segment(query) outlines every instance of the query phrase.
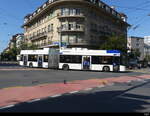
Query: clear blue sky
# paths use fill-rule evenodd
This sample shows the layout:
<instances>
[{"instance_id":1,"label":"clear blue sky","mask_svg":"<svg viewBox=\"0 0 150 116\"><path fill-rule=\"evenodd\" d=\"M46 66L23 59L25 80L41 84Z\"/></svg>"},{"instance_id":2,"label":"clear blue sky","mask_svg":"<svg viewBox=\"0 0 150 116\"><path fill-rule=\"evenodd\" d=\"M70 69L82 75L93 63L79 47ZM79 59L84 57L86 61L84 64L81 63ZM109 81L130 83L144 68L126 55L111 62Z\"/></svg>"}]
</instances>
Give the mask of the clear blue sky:
<instances>
[{"instance_id":1,"label":"clear blue sky","mask_svg":"<svg viewBox=\"0 0 150 116\"><path fill-rule=\"evenodd\" d=\"M8 43L11 38L12 35L23 32L23 29L21 28L21 24L22 26L24 20L23 19L26 14L31 13L38 7L43 4L46 0L0 0L0 52L5 48L7 47ZM150 16L148 16L150 13L150 0L101 0L110 5L116 6L116 9L117 11L126 13L128 17L128 23L134 26L129 30L129 36L138 36L142 37L145 36L150 35L150 28L149 30L150 24Z\"/></svg>"}]
</instances>

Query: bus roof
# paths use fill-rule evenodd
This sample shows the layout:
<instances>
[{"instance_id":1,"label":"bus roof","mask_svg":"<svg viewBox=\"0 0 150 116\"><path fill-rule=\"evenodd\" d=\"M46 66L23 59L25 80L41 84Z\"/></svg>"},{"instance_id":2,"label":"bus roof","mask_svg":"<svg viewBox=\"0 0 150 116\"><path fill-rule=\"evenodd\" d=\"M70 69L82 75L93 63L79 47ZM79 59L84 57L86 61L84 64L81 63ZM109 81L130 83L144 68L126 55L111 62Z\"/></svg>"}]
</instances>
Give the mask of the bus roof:
<instances>
[{"instance_id":1,"label":"bus roof","mask_svg":"<svg viewBox=\"0 0 150 116\"><path fill-rule=\"evenodd\" d=\"M43 48L45 49L37 50L22 50L20 54L23 55L28 55L28 54L32 55L36 55L49 54L49 48Z\"/></svg>"},{"instance_id":2,"label":"bus roof","mask_svg":"<svg viewBox=\"0 0 150 116\"><path fill-rule=\"evenodd\" d=\"M121 54L122 53L118 50L95 50L81 49L62 49L64 50L60 50L60 54L65 55L92 55L95 56L93 55L98 56L120 56Z\"/></svg>"}]
</instances>

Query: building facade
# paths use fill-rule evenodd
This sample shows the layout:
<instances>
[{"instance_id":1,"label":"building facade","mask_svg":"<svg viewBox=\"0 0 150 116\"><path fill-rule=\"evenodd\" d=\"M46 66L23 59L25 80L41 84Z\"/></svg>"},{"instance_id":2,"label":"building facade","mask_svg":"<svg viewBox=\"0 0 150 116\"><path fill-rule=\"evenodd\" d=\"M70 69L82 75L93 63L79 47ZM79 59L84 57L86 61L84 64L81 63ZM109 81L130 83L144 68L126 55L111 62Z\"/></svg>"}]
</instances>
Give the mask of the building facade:
<instances>
[{"instance_id":1,"label":"building facade","mask_svg":"<svg viewBox=\"0 0 150 116\"><path fill-rule=\"evenodd\" d=\"M146 44L144 44L144 55L146 59L146 56L150 56L150 46Z\"/></svg>"},{"instance_id":2,"label":"building facade","mask_svg":"<svg viewBox=\"0 0 150 116\"><path fill-rule=\"evenodd\" d=\"M33 13L26 16L25 19L23 27L25 31L24 34L25 38L25 42L30 43L37 45L42 48L43 47L47 47L50 45L54 45L60 43L60 42L71 47L82 47L99 46L105 41L103 37L105 36L114 35L114 34L119 36L121 35L125 36L126 39L127 37L127 27L130 26L126 23L127 18L124 14L120 13L119 13L115 10L101 1L99 0L49 0L45 3L34 12Z\"/></svg>"},{"instance_id":3,"label":"building facade","mask_svg":"<svg viewBox=\"0 0 150 116\"><path fill-rule=\"evenodd\" d=\"M11 49L16 48L16 35L13 35L12 38L9 43L9 48Z\"/></svg>"},{"instance_id":4,"label":"building facade","mask_svg":"<svg viewBox=\"0 0 150 116\"><path fill-rule=\"evenodd\" d=\"M144 43L149 46L150 46L150 36L144 36Z\"/></svg>"},{"instance_id":5,"label":"building facade","mask_svg":"<svg viewBox=\"0 0 150 116\"><path fill-rule=\"evenodd\" d=\"M24 34L20 33L22 34L17 34L16 37L16 48L19 48L24 41Z\"/></svg>"},{"instance_id":6,"label":"building facade","mask_svg":"<svg viewBox=\"0 0 150 116\"><path fill-rule=\"evenodd\" d=\"M145 58L146 56L150 56L150 36L144 36L144 54Z\"/></svg>"},{"instance_id":7,"label":"building facade","mask_svg":"<svg viewBox=\"0 0 150 116\"><path fill-rule=\"evenodd\" d=\"M138 60L143 60L145 56L144 55L144 45L145 47L144 42L144 38L140 37L136 37L133 36L129 37L128 37L127 41L128 39L127 44L127 46L129 50L128 49L128 53L132 51L130 50L137 50L138 49L141 55L140 54L140 59Z\"/></svg>"}]
</instances>

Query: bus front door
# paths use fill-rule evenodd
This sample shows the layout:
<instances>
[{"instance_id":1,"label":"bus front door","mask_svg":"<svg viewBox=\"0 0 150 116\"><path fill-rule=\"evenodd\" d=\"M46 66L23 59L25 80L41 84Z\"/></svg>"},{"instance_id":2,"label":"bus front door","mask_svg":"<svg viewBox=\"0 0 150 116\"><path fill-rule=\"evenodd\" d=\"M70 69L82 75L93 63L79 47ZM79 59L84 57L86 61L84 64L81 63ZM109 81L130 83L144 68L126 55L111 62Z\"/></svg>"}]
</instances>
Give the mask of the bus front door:
<instances>
[{"instance_id":1,"label":"bus front door","mask_svg":"<svg viewBox=\"0 0 150 116\"><path fill-rule=\"evenodd\" d=\"M24 66L27 66L27 56L24 56L23 59Z\"/></svg>"},{"instance_id":2,"label":"bus front door","mask_svg":"<svg viewBox=\"0 0 150 116\"><path fill-rule=\"evenodd\" d=\"M43 67L43 56L39 56L38 59L38 67L41 68Z\"/></svg>"},{"instance_id":3,"label":"bus front door","mask_svg":"<svg viewBox=\"0 0 150 116\"><path fill-rule=\"evenodd\" d=\"M82 59L82 69L85 70L90 70L91 68L91 56L83 56Z\"/></svg>"},{"instance_id":4,"label":"bus front door","mask_svg":"<svg viewBox=\"0 0 150 116\"><path fill-rule=\"evenodd\" d=\"M120 71L120 57L114 57L113 60L113 71L116 72Z\"/></svg>"}]
</instances>

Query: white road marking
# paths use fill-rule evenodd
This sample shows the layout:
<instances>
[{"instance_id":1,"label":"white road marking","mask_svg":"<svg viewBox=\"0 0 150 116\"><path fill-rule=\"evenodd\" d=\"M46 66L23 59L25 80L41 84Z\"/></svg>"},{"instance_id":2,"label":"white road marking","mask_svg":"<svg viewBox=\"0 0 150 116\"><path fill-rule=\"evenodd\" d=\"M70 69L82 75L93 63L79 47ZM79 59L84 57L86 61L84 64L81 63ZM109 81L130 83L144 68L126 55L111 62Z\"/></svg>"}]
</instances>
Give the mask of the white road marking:
<instances>
[{"instance_id":1,"label":"white road marking","mask_svg":"<svg viewBox=\"0 0 150 116\"><path fill-rule=\"evenodd\" d=\"M85 89L85 91L89 91L93 89L92 88L89 88Z\"/></svg>"},{"instance_id":2,"label":"white road marking","mask_svg":"<svg viewBox=\"0 0 150 116\"><path fill-rule=\"evenodd\" d=\"M7 105L9 106L1 107L0 109L4 109L14 107L16 105Z\"/></svg>"},{"instance_id":3,"label":"white road marking","mask_svg":"<svg viewBox=\"0 0 150 116\"><path fill-rule=\"evenodd\" d=\"M28 102L26 103L31 103L42 100L40 99L36 99Z\"/></svg>"},{"instance_id":4,"label":"white road marking","mask_svg":"<svg viewBox=\"0 0 150 116\"><path fill-rule=\"evenodd\" d=\"M98 86L98 88L102 88L106 86L102 85L100 86Z\"/></svg>"},{"instance_id":5,"label":"white road marking","mask_svg":"<svg viewBox=\"0 0 150 116\"><path fill-rule=\"evenodd\" d=\"M127 81L127 83L131 83L131 81Z\"/></svg>"},{"instance_id":6,"label":"white road marking","mask_svg":"<svg viewBox=\"0 0 150 116\"><path fill-rule=\"evenodd\" d=\"M145 80L141 80L141 82L148 82Z\"/></svg>"},{"instance_id":7,"label":"white road marking","mask_svg":"<svg viewBox=\"0 0 150 116\"><path fill-rule=\"evenodd\" d=\"M53 98L63 96L61 94L57 94L59 95L49 96Z\"/></svg>"},{"instance_id":8,"label":"white road marking","mask_svg":"<svg viewBox=\"0 0 150 116\"><path fill-rule=\"evenodd\" d=\"M80 91L72 91L74 92L70 92L70 94L78 93Z\"/></svg>"},{"instance_id":9,"label":"white road marking","mask_svg":"<svg viewBox=\"0 0 150 116\"><path fill-rule=\"evenodd\" d=\"M115 83L112 83L108 84L108 86L113 86L114 84Z\"/></svg>"},{"instance_id":10,"label":"white road marking","mask_svg":"<svg viewBox=\"0 0 150 116\"><path fill-rule=\"evenodd\" d=\"M140 81L141 83L142 79L138 79L135 81Z\"/></svg>"}]
</instances>

